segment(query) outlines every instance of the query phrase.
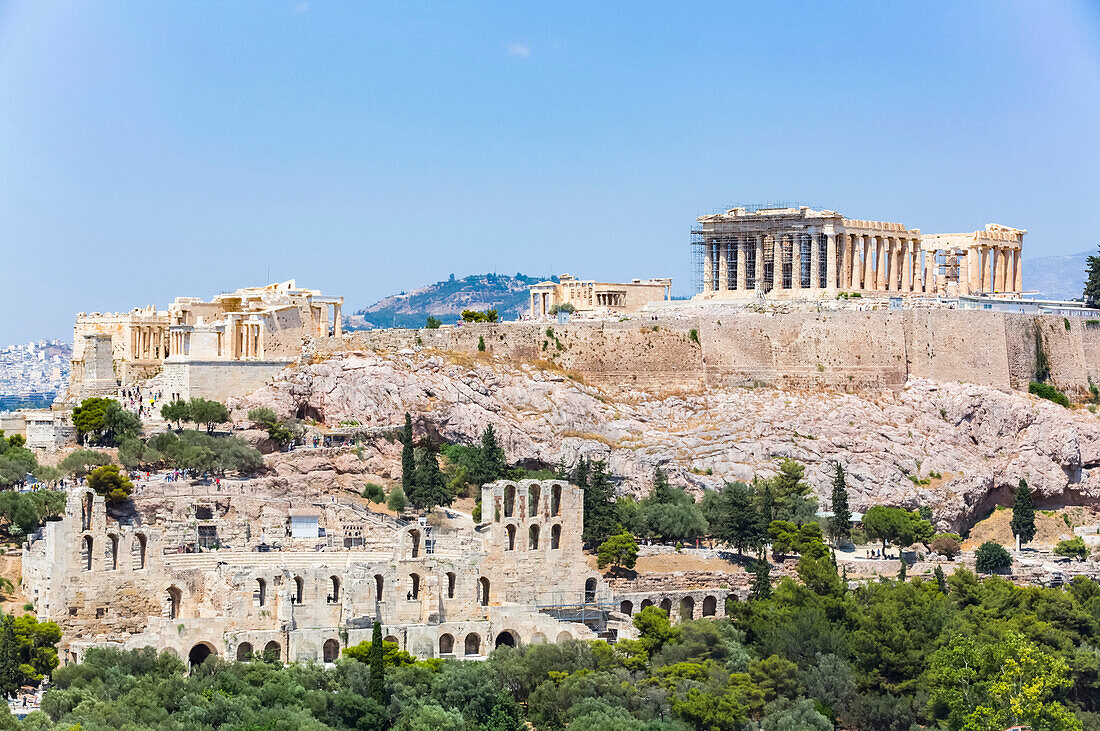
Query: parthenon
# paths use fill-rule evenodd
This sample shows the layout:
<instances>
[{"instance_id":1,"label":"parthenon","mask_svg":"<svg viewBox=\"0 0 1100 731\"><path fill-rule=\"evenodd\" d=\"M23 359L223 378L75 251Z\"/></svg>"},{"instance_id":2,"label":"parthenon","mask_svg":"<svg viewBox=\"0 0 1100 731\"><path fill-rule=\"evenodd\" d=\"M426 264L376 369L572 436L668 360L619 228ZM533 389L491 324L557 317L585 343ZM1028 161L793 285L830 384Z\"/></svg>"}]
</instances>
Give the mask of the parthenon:
<instances>
[{"instance_id":1,"label":"parthenon","mask_svg":"<svg viewBox=\"0 0 1100 731\"><path fill-rule=\"evenodd\" d=\"M784 298L834 297L840 292L859 293L863 296L892 296L901 295L952 296L982 294L1016 297L1022 292L1022 241L1026 231L993 223L971 233L927 234L899 223L849 219L832 210L815 210L805 206L776 208L738 206L718 214L700 216L690 235L702 286L698 299L728 299L766 295Z\"/></svg>"}]
</instances>

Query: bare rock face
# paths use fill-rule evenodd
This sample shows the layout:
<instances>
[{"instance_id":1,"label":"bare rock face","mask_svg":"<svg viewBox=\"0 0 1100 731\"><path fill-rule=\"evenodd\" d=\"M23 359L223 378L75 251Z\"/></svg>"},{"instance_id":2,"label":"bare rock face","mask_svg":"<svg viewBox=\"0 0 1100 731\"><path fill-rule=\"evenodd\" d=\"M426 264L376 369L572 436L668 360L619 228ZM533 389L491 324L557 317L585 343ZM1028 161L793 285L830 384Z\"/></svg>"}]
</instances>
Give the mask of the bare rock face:
<instances>
[{"instance_id":1,"label":"bare rock face","mask_svg":"<svg viewBox=\"0 0 1100 731\"><path fill-rule=\"evenodd\" d=\"M405 411L412 413L418 434L449 442L475 443L487 425L493 424L510 461L572 466L580 457L605 460L624 493L645 494L659 465L674 483L696 490L720 487L724 481L771 475L784 457L804 463L811 483L827 508L834 462L845 466L853 510L884 504L913 508L929 504L942 527L960 527L996 504L1008 504L1021 477L1028 480L1040 505L1100 501L1100 420L1086 411L1074 411L1025 395L979 386L911 379L901 391L858 395L827 392L787 392L770 389L713 388L663 398L638 391L612 397L554 370L484 358L472 364L453 363L441 355L349 353L284 372L274 383L235 404L242 409L268 406L285 417L305 412L317 414L329 424L351 419L382 432L402 425ZM398 475L400 446L378 435L355 455L316 455L317 464L275 464L276 474L330 471L342 474Z\"/></svg>"}]
</instances>

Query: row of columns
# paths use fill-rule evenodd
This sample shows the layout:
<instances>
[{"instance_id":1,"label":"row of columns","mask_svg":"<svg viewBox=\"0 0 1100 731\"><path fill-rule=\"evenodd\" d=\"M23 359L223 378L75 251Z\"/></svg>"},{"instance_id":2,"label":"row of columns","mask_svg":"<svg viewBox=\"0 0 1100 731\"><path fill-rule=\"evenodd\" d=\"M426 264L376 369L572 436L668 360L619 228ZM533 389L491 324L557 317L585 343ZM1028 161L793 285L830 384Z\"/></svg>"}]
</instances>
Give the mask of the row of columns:
<instances>
[{"instance_id":1,"label":"row of columns","mask_svg":"<svg viewBox=\"0 0 1100 731\"><path fill-rule=\"evenodd\" d=\"M890 292L934 292L938 252L924 252L924 260L922 265L920 239L910 237L887 236L842 233L837 237L841 261L839 287L843 289Z\"/></svg>"},{"instance_id":2,"label":"row of columns","mask_svg":"<svg viewBox=\"0 0 1100 731\"><path fill-rule=\"evenodd\" d=\"M131 360L157 360L167 357L166 347L165 331L163 327L153 326L131 326Z\"/></svg>"},{"instance_id":3,"label":"row of columns","mask_svg":"<svg viewBox=\"0 0 1100 731\"><path fill-rule=\"evenodd\" d=\"M967 272L969 292L1019 292L1023 291L1021 259L1021 250L1005 247L978 245L967 250Z\"/></svg>"},{"instance_id":4,"label":"row of columns","mask_svg":"<svg viewBox=\"0 0 1100 731\"><path fill-rule=\"evenodd\" d=\"M240 358L263 358L263 346L260 323L242 322L238 326L238 334L240 344L239 355Z\"/></svg>"}]
</instances>

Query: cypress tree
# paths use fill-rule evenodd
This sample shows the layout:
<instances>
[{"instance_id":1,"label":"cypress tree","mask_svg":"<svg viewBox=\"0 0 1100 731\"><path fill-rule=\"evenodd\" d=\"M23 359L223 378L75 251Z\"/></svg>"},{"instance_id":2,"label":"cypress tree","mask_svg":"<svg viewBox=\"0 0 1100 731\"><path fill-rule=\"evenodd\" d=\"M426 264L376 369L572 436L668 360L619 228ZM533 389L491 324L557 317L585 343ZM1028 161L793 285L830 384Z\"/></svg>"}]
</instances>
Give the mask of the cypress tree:
<instances>
[{"instance_id":1,"label":"cypress tree","mask_svg":"<svg viewBox=\"0 0 1100 731\"><path fill-rule=\"evenodd\" d=\"M762 556L756 562L753 569L754 579L751 591L751 598L756 599L767 599L771 594L770 571L770 566L766 558Z\"/></svg>"},{"instance_id":2,"label":"cypress tree","mask_svg":"<svg viewBox=\"0 0 1100 731\"><path fill-rule=\"evenodd\" d=\"M414 491L414 485L416 465L413 441L413 431L410 413L406 412L402 440L403 444L401 462L402 472L401 487L407 497Z\"/></svg>"},{"instance_id":3,"label":"cypress tree","mask_svg":"<svg viewBox=\"0 0 1100 731\"><path fill-rule=\"evenodd\" d=\"M0 621L0 690L7 699L19 691L21 675L19 671L20 659L20 653L11 615L4 615Z\"/></svg>"},{"instance_id":4,"label":"cypress tree","mask_svg":"<svg viewBox=\"0 0 1100 731\"><path fill-rule=\"evenodd\" d=\"M1027 544L1034 539L1036 533L1035 516L1032 492L1025 479L1020 479L1013 503L1013 515L1010 526L1013 534L1019 537L1021 545Z\"/></svg>"},{"instance_id":5,"label":"cypress tree","mask_svg":"<svg viewBox=\"0 0 1100 731\"><path fill-rule=\"evenodd\" d=\"M480 453L477 466L479 474L475 476L477 481L482 484L494 481L503 476L507 465L504 452L497 442L494 426L490 423L482 433Z\"/></svg>"},{"instance_id":6,"label":"cypress tree","mask_svg":"<svg viewBox=\"0 0 1100 731\"><path fill-rule=\"evenodd\" d=\"M369 689L371 697L380 704L384 704L385 696L385 684L384 680L382 627L380 622L374 621L370 653L370 666Z\"/></svg>"},{"instance_id":7,"label":"cypress tree","mask_svg":"<svg viewBox=\"0 0 1100 731\"><path fill-rule=\"evenodd\" d=\"M829 528L830 535L836 540L843 538L849 538L851 533L851 514L849 508L845 472L841 464L838 462L834 464L835 469L832 493L832 510L834 515L830 521Z\"/></svg>"},{"instance_id":8,"label":"cypress tree","mask_svg":"<svg viewBox=\"0 0 1100 731\"><path fill-rule=\"evenodd\" d=\"M1086 306L1095 308L1100 307L1100 255L1086 257L1086 280L1083 294Z\"/></svg>"},{"instance_id":9,"label":"cypress tree","mask_svg":"<svg viewBox=\"0 0 1100 731\"><path fill-rule=\"evenodd\" d=\"M671 503L675 500L672 495L672 490L668 482L667 475L662 469L658 467L655 472L654 481L654 487L650 497L652 503L660 504Z\"/></svg>"},{"instance_id":10,"label":"cypress tree","mask_svg":"<svg viewBox=\"0 0 1100 731\"><path fill-rule=\"evenodd\" d=\"M934 574L937 585L942 594L947 595L948 591L945 574L940 566L936 566Z\"/></svg>"},{"instance_id":11,"label":"cypress tree","mask_svg":"<svg viewBox=\"0 0 1100 731\"><path fill-rule=\"evenodd\" d=\"M617 531L618 526L612 486L605 471L605 464L601 460L592 464L590 483L584 491L583 501L584 507L582 540L590 544L599 544Z\"/></svg>"},{"instance_id":12,"label":"cypress tree","mask_svg":"<svg viewBox=\"0 0 1100 731\"><path fill-rule=\"evenodd\" d=\"M575 471L575 479L573 480L573 484L582 490L586 490L588 486L588 481L589 465L586 459L582 456L578 461Z\"/></svg>"},{"instance_id":13,"label":"cypress tree","mask_svg":"<svg viewBox=\"0 0 1100 731\"><path fill-rule=\"evenodd\" d=\"M416 450L416 467L412 490L407 496L412 504L419 510L427 510L439 505L448 505L452 502L453 498L447 486L446 480L439 466L436 453L428 448Z\"/></svg>"}]
</instances>

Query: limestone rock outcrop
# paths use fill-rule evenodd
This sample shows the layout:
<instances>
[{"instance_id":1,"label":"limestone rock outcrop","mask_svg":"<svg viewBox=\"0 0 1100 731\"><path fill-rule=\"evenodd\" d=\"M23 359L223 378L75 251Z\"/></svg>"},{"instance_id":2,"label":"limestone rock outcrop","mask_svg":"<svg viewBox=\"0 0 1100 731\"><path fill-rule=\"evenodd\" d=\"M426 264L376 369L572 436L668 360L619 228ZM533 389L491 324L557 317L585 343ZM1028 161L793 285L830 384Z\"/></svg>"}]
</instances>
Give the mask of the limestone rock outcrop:
<instances>
[{"instance_id":1,"label":"limestone rock outcrop","mask_svg":"<svg viewBox=\"0 0 1100 731\"><path fill-rule=\"evenodd\" d=\"M623 493L645 494L657 466L664 467L673 482L695 490L720 487L723 481L772 474L783 457L806 463L808 478L826 508L834 461L846 467L853 510L864 510L875 504L931 507L941 527L961 527L998 504L1008 504L1019 479L1027 478L1040 505L1100 501L1100 419L1085 410L1070 410L1025 394L1003 392L989 387L910 378L902 390L860 394L780 391L768 388L713 387L663 396L639 391L611 394L552 368L495 358L450 360L446 355L408 351L398 354L340 353L314 364L284 371L272 384L231 405L244 409L266 406L285 416L313 413L330 425L354 420L372 434L355 456L319 457L317 465L276 466L277 472L397 475L400 449L391 439L406 411L413 414L418 433L449 442L474 442L486 426L492 423L510 460L532 464L573 464L579 456L606 460Z\"/></svg>"}]
</instances>

